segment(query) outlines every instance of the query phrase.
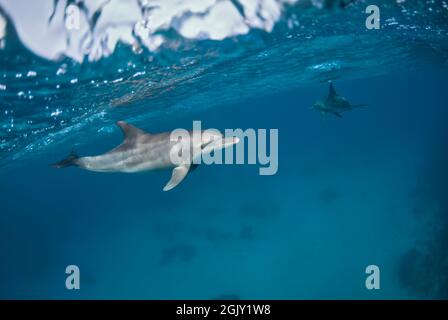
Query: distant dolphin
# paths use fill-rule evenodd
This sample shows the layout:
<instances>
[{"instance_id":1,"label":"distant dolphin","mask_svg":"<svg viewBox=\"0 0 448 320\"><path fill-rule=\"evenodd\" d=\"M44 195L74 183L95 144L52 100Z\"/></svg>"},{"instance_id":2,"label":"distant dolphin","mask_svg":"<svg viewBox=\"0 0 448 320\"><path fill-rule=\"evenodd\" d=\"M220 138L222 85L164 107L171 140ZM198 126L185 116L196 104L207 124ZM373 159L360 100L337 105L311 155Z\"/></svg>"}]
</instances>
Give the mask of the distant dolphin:
<instances>
[{"instance_id":1,"label":"distant dolphin","mask_svg":"<svg viewBox=\"0 0 448 320\"><path fill-rule=\"evenodd\" d=\"M224 138L222 134L216 130L205 130L195 135L193 131L189 131L189 139L173 140L170 132L155 134L150 134L122 121L116 123L122 130L124 135L124 139L123 143L105 154L96 156L78 157L73 151L68 157L53 165L56 168L62 168L70 166L77 166L87 170L99 172L124 172L129 173L174 168L172 174L171 178L163 189L164 191L168 191L172 189L176 186L184 179L188 172L193 170L199 165L191 163L191 161L174 164L171 157L172 153L181 153L182 150L193 150L191 159L195 159L203 154L212 152L212 151L229 147L239 142L237 137Z\"/></svg>"},{"instance_id":2,"label":"distant dolphin","mask_svg":"<svg viewBox=\"0 0 448 320\"><path fill-rule=\"evenodd\" d=\"M366 106L366 104L352 105L343 97L337 94L335 90L332 82L330 80L329 93L326 97L319 100L314 104L312 108L321 112L322 116L324 116L328 113L334 114L339 117L342 117L342 113L346 111L354 109L359 107Z\"/></svg>"}]
</instances>

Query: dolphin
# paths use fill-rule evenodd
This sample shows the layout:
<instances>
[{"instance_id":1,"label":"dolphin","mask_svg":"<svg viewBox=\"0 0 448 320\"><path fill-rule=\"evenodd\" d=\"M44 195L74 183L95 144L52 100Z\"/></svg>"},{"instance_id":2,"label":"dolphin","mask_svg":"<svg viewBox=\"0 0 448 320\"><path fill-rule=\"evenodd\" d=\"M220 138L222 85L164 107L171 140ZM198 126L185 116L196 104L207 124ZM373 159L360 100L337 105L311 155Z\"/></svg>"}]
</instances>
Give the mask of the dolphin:
<instances>
[{"instance_id":1,"label":"dolphin","mask_svg":"<svg viewBox=\"0 0 448 320\"><path fill-rule=\"evenodd\" d=\"M342 113L346 111L351 110L355 108L366 106L366 104L362 104L354 105L350 104L345 98L337 94L335 90L332 82L330 80L329 92L327 96L319 100L313 105L312 109L320 111L323 117L328 113L334 114L339 117L342 117Z\"/></svg>"},{"instance_id":2,"label":"dolphin","mask_svg":"<svg viewBox=\"0 0 448 320\"><path fill-rule=\"evenodd\" d=\"M226 138L217 130L195 130L200 132L190 131L187 139L173 139L171 133L167 132L155 134L150 134L123 121L119 121L116 123L121 129L124 136L124 141L117 147L101 155L93 156L79 157L74 151L67 157L52 166L56 168L63 168L71 166L76 166L86 170L98 172L120 172L131 173L173 168L171 178L162 191L168 191L174 188L186 177L187 173L193 171L199 165L192 161L204 154L213 152L215 150L227 148L239 142L238 137L230 137ZM182 162L173 162L172 154L179 154L182 158ZM187 157L182 157L183 150L191 150Z\"/></svg>"}]
</instances>

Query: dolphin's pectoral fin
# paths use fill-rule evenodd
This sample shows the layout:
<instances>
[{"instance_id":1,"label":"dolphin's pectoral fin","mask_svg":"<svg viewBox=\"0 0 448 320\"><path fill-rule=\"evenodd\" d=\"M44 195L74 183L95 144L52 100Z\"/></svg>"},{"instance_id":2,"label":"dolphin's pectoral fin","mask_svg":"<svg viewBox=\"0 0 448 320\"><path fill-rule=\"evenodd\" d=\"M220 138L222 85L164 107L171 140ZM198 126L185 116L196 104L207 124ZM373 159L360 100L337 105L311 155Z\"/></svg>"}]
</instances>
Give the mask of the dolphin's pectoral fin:
<instances>
[{"instance_id":1,"label":"dolphin's pectoral fin","mask_svg":"<svg viewBox=\"0 0 448 320\"><path fill-rule=\"evenodd\" d=\"M190 165L182 165L173 169L171 178L168 183L167 183L163 189L163 191L168 191L172 189L178 185L186 176L189 171Z\"/></svg>"},{"instance_id":2,"label":"dolphin's pectoral fin","mask_svg":"<svg viewBox=\"0 0 448 320\"><path fill-rule=\"evenodd\" d=\"M139 136L146 135L150 135L144 131L133 126L123 121L118 121L116 124L122 129L125 139L125 141L135 141Z\"/></svg>"},{"instance_id":3,"label":"dolphin's pectoral fin","mask_svg":"<svg viewBox=\"0 0 448 320\"><path fill-rule=\"evenodd\" d=\"M338 117L342 118L342 114L337 112L334 112L332 113Z\"/></svg>"}]
</instances>

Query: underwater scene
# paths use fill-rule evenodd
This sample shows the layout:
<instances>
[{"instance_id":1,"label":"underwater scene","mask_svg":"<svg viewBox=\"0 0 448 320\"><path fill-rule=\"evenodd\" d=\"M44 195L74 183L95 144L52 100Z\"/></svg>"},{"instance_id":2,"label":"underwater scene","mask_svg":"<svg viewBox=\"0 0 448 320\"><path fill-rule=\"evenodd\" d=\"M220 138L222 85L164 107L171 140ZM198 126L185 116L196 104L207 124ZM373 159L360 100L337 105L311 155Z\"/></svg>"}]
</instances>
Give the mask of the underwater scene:
<instances>
[{"instance_id":1,"label":"underwater scene","mask_svg":"<svg viewBox=\"0 0 448 320\"><path fill-rule=\"evenodd\" d=\"M71 0L0 0L0 299L448 299L448 1L436 0ZM211 157L238 151L245 152L240 162L207 164L190 161L172 165L172 152L179 144L169 138L174 129L193 130L199 122L204 135L189 137L194 157ZM229 137L224 134L228 129L246 131L247 136Z\"/></svg>"}]
</instances>

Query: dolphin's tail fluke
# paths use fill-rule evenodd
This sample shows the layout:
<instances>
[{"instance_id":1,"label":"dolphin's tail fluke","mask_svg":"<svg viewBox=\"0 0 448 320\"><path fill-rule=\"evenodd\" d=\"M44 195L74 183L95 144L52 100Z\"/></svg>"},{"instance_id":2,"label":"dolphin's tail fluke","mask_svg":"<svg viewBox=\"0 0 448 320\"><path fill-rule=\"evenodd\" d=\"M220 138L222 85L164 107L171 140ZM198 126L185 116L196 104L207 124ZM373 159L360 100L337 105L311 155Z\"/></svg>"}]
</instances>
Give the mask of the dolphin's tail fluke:
<instances>
[{"instance_id":1,"label":"dolphin's tail fluke","mask_svg":"<svg viewBox=\"0 0 448 320\"><path fill-rule=\"evenodd\" d=\"M63 168L71 166L75 166L77 165L77 161L79 158L79 157L76 153L72 151L69 156L68 156L64 159L52 165L55 168Z\"/></svg>"}]
</instances>

